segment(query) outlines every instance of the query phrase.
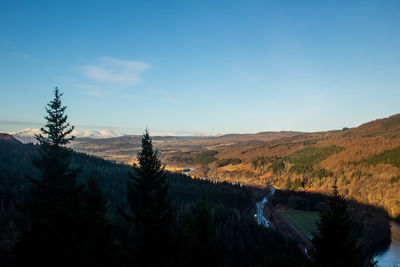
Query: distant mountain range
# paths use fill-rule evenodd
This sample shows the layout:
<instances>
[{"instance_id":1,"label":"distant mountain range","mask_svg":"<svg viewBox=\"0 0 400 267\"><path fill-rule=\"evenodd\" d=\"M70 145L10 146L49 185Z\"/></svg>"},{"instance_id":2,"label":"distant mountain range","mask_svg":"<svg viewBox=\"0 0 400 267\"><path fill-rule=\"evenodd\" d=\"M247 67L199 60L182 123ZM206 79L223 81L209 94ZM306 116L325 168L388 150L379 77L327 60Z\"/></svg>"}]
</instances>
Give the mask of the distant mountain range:
<instances>
[{"instance_id":1,"label":"distant mountain range","mask_svg":"<svg viewBox=\"0 0 400 267\"><path fill-rule=\"evenodd\" d=\"M74 130L72 133L73 136L78 139L104 139L121 137L125 136L132 136L122 132L117 130L107 129L100 130L88 130L84 131ZM16 139L24 143L36 143L35 135L40 133L40 128L27 128L20 131L14 132L6 132L11 135ZM206 137L215 137L222 136L222 134L216 133L187 133L182 136ZM151 136L162 136L167 137L180 136L180 135L168 132L151 132ZM136 136L138 135L131 135Z\"/></svg>"},{"instance_id":2,"label":"distant mountain range","mask_svg":"<svg viewBox=\"0 0 400 267\"><path fill-rule=\"evenodd\" d=\"M117 130L107 129L103 129L105 130L97 130L99 131L94 130L82 131L75 130L71 133L77 138L89 138L96 139L111 138L124 136L125 134ZM40 133L40 129L36 128L29 128L16 132L11 132L7 133L10 134L15 138L20 141L24 143L36 143L35 135Z\"/></svg>"}]
</instances>

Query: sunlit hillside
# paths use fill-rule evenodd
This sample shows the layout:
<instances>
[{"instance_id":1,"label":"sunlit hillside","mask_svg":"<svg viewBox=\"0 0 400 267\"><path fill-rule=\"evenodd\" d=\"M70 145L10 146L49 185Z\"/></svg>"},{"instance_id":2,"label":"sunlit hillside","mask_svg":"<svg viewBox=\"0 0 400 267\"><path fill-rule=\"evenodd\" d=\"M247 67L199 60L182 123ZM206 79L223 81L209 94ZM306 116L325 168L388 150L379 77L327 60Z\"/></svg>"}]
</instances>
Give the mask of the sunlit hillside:
<instances>
[{"instance_id":1,"label":"sunlit hillside","mask_svg":"<svg viewBox=\"0 0 400 267\"><path fill-rule=\"evenodd\" d=\"M289 189L326 192L331 190L332 185L336 182L340 190L346 197L355 199L364 203L377 205L383 207L393 216L398 216L400 212L400 204L398 198L400 191L400 115L395 115L388 118L372 121L355 128L312 133L290 132L277 132L240 135L227 135L219 137L154 137L154 143L160 154L162 160L168 169L179 171L189 168L196 168L189 173L194 177L209 177L227 181L261 185L268 181L280 188ZM121 163L132 164L135 160L135 156L140 146L140 136L124 136L122 137L96 140L92 139L77 139L71 146L76 150L91 154Z\"/></svg>"},{"instance_id":2,"label":"sunlit hillside","mask_svg":"<svg viewBox=\"0 0 400 267\"><path fill-rule=\"evenodd\" d=\"M398 216L400 212L400 114L388 118L378 120L364 124L356 128L325 132L307 134L265 142L255 145L250 144L245 146L228 148L218 152L213 156L217 159L209 164L206 175L243 182L259 183L270 182L282 188L312 191L329 191L335 182L343 194L349 198L353 198L364 203L382 206L393 216ZM223 164L232 159L238 159L235 164ZM197 171L192 175L201 175Z\"/></svg>"}]
</instances>

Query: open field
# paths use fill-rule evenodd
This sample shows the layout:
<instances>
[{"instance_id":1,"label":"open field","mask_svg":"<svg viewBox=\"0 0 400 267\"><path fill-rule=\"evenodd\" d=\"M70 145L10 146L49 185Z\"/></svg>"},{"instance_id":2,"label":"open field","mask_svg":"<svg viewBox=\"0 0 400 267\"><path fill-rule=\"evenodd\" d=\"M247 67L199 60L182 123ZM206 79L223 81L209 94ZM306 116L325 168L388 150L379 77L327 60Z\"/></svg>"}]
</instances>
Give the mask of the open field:
<instances>
[{"instance_id":1,"label":"open field","mask_svg":"<svg viewBox=\"0 0 400 267\"><path fill-rule=\"evenodd\" d=\"M312 233L317 230L317 226L316 223L319 217L319 213L317 212L308 211L292 210L282 210L284 209L278 211L287 218L295 227L306 235L310 240L313 238Z\"/></svg>"}]
</instances>

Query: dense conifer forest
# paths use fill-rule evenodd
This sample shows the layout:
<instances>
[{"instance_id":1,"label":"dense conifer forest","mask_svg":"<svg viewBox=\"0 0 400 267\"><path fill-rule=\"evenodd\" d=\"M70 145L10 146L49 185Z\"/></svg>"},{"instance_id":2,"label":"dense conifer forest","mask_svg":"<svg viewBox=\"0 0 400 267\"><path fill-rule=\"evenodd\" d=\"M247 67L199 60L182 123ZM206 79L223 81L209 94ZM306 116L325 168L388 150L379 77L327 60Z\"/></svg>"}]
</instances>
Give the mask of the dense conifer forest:
<instances>
[{"instance_id":1,"label":"dense conifer forest","mask_svg":"<svg viewBox=\"0 0 400 267\"><path fill-rule=\"evenodd\" d=\"M297 262L305 262L305 258L295 244L275 231L263 228L257 225L250 212L256 200L251 189L227 183L214 184L208 181L192 179L184 175L167 172L166 177L169 185L168 190L168 198L171 202L173 213L173 222L168 225L174 236L174 249L170 252L171 260L176 261L172 266L186 266L190 263L195 264L206 260L204 254L212 256L212 261L217 266L243 266L249 264L274 263L281 266L286 264L293 265ZM11 258L4 257L13 247L29 223L23 211L20 211L20 206L29 201L29 189L31 184L27 176L36 176L39 172L31 163L31 158L37 158L39 154L39 145L0 141L0 168L1 202L0 229L3 260ZM124 257L124 251L130 242L129 234L132 230L130 224L119 215L118 208L128 211L127 184L129 172L135 171L132 167L112 163L102 159L80 153L72 153L71 168L81 168L78 178L79 184L87 185L90 179L94 179L103 193L107 209L106 218L112 232L112 243L118 247L115 257L117 263ZM209 228L207 237L196 231L204 231L196 225L206 223ZM202 242L213 243L210 247L204 248Z\"/></svg>"}]
</instances>

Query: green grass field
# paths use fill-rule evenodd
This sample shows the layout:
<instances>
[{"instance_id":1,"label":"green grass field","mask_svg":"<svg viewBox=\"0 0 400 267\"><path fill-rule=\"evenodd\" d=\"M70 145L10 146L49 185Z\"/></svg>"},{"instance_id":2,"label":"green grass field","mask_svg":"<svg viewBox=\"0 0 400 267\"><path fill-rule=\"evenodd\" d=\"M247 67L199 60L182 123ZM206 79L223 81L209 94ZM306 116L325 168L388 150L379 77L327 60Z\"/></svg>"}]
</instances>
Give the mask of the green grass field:
<instances>
[{"instance_id":1,"label":"green grass field","mask_svg":"<svg viewBox=\"0 0 400 267\"><path fill-rule=\"evenodd\" d=\"M313 231L317 230L317 227L316 222L319 217L319 213L317 212L308 211L290 210L280 210L280 213L286 217L297 229L304 233L307 237L311 239L313 238L312 233Z\"/></svg>"}]
</instances>

